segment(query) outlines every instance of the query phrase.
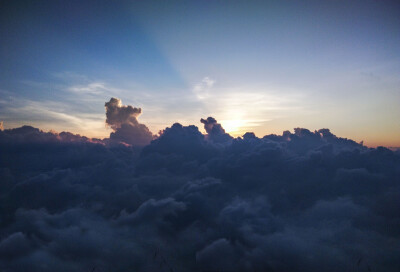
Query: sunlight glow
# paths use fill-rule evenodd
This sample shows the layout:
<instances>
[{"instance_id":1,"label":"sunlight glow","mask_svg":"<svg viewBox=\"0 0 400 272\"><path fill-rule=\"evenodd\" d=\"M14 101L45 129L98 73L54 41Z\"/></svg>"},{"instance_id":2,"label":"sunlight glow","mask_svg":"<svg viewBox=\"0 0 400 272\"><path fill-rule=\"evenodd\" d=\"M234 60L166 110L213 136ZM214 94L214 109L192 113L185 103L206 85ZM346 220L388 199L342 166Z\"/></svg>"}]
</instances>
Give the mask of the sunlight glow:
<instances>
[{"instance_id":1,"label":"sunlight glow","mask_svg":"<svg viewBox=\"0 0 400 272\"><path fill-rule=\"evenodd\" d=\"M227 133L229 133L238 132L245 124L244 120L238 119L234 119L236 120L225 120L221 122L223 127Z\"/></svg>"}]
</instances>

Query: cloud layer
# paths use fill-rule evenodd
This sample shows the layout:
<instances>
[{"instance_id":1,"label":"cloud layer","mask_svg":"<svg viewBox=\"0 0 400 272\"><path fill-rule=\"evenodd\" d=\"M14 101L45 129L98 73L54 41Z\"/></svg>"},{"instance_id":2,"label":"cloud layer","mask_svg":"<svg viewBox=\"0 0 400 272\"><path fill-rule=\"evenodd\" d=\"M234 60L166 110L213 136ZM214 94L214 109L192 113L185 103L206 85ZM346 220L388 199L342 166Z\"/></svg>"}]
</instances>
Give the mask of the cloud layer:
<instances>
[{"instance_id":1,"label":"cloud layer","mask_svg":"<svg viewBox=\"0 0 400 272\"><path fill-rule=\"evenodd\" d=\"M251 132L239 138L230 137L213 117L202 119L207 135L203 135L196 126L183 126L177 123L167 128L155 140L145 125L137 121L142 109L121 105L120 100L112 98L106 105L107 123L114 131L108 140L91 139L69 133L47 133L29 126L0 131L0 271L34 271L304 271L399 271L400 265L400 153L384 148L369 149L351 140L337 137L327 129L312 132L303 128L258 138Z\"/></svg>"}]
</instances>

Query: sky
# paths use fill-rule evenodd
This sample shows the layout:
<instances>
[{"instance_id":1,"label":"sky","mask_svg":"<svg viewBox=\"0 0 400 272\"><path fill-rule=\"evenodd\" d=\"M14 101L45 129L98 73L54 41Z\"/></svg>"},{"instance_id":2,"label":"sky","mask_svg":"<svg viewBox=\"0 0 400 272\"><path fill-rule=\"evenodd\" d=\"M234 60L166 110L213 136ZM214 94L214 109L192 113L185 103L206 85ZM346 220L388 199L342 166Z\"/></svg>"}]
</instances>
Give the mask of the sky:
<instances>
[{"instance_id":1,"label":"sky","mask_svg":"<svg viewBox=\"0 0 400 272\"><path fill-rule=\"evenodd\" d=\"M121 99L123 104L143 108L139 121L145 123L154 134L176 122L186 125L192 124L202 127L199 119L213 116L232 136L239 136L250 130L258 136L304 127L312 130L328 128L338 136L364 142L367 146L400 146L400 5L392 1L138 1L0 1L0 121L4 121L4 128L13 128L26 124L46 130L67 131L91 137L107 137L112 129L106 126L104 103L114 97Z\"/></svg>"},{"instance_id":2,"label":"sky","mask_svg":"<svg viewBox=\"0 0 400 272\"><path fill-rule=\"evenodd\" d=\"M390 1L111 1L60 0L24 1L0 0L0 272L165 271L387 271L400 272L400 40L400 2Z\"/></svg>"}]
</instances>

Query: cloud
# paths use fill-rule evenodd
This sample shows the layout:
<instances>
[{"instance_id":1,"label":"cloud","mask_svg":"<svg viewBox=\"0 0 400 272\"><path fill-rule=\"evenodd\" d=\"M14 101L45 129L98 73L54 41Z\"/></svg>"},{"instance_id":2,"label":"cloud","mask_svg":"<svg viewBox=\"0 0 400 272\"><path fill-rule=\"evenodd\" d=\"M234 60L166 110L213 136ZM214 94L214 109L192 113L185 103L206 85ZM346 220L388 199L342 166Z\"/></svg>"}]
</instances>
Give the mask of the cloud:
<instances>
[{"instance_id":1,"label":"cloud","mask_svg":"<svg viewBox=\"0 0 400 272\"><path fill-rule=\"evenodd\" d=\"M106 113L106 124L110 126L114 131L114 132L110 134L110 140L118 141L133 145L143 146L149 144L153 137L153 136L149 129L145 125L138 122L138 118L142 112L141 108L133 107L129 105L127 106L123 106L121 100L116 98L111 98L110 101L105 103Z\"/></svg>"},{"instance_id":2,"label":"cloud","mask_svg":"<svg viewBox=\"0 0 400 272\"><path fill-rule=\"evenodd\" d=\"M193 89L193 92L199 100L202 100L207 98L210 96L209 92L215 83L215 80L214 80L209 77L204 77L201 82L195 85Z\"/></svg>"},{"instance_id":3,"label":"cloud","mask_svg":"<svg viewBox=\"0 0 400 272\"><path fill-rule=\"evenodd\" d=\"M80 94L85 94L98 95L104 93L107 89L104 83L98 82L93 82L86 85L79 85L73 86L68 88L69 91L74 92Z\"/></svg>"},{"instance_id":4,"label":"cloud","mask_svg":"<svg viewBox=\"0 0 400 272\"><path fill-rule=\"evenodd\" d=\"M114 129L120 128L124 124L135 125L138 123L137 118L141 113L141 108L134 108L130 105L126 106L123 106L121 100L116 98L111 98L110 101L105 103L106 113L106 123Z\"/></svg>"},{"instance_id":5,"label":"cloud","mask_svg":"<svg viewBox=\"0 0 400 272\"><path fill-rule=\"evenodd\" d=\"M7 272L38 271L196 271L206 270L237 271L344 271L349 270L372 271L399 271L400 239L400 153L382 147L368 148L349 139L337 137L328 129L313 131L303 128L296 128L278 135L267 135L260 138L249 132L238 138L232 138L213 117L201 120L208 134L203 135L195 125L184 126L178 123L164 129L160 136L139 150L129 144L115 144L120 138L96 140L66 132L47 132L28 126L0 131L0 269ZM144 129L138 121L141 109L123 105L115 98L106 103L106 121L120 137L125 126L130 129L126 141L137 143L133 131Z\"/></svg>"},{"instance_id":6,"label":"cloud","mask_svg":"<svg viewBox=\"0 0 400 272\"><path fill-rule=\"evenodd\" d=\"M226 142L232 139L232 138L229 134L225 133L225 131L219 123L213 117L209 117L206 119L201 119L200 122L204 124L204 128L208 135L208 139L217 143L221 143Z\"/></svg>"},{"instance_id":7,"label":"cloud","mask_svg":"<svg viewBox=\"0 0 400 272\"><path fill-rule=\"evenodd\" d=\"M73 106L63 103L56 102L48 100L35 101L16 96L12 93L4 92L0 91L4 96L2 101L0 101L3 104L0 108L0 119L5 122L6 122L8 127L16 127L27 123L27 118L37 126L45 130L53 129L59 131L67 130L70 131L78 131L90 136L102 134L104 136L108 134L104 126L104 113L88 113L88 106L79 102L81 102L78 98L75 102Z\"/></svg>"}]
</instances>

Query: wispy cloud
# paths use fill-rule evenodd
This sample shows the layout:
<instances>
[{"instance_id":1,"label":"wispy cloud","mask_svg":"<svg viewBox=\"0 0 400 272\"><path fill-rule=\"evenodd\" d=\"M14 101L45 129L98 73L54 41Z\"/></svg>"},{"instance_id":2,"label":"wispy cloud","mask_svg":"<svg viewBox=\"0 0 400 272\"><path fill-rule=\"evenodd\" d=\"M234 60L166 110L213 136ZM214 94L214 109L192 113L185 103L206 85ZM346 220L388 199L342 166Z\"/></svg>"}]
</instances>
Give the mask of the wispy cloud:
<instances>
[{"instance_id":1,"label":"wispy cloud","mask_svg":"<svg viewBox=\"0 0 400 272\"><path fill-rule=\"evenodd\" d=\"M93 82L88 84L82 85L77 85L69 87L68 90L75 93L84 94L89 94L96 95L104 93L108 91L104 83L100 82Z\"/></svg>"},{"instance_id":2,"label":"wispy cloud","mask_svg":"<svg viewBox=\"0 0 400 272\"><path fill-rule=\"evenodd\" d=\"M262 127L265 123L276 119L289 117L295 113L299 115L307 113L304 95L299 95L299 92L282 91L276 90L270 87L250 86L222 86L224 85L214 86L215 80L206 77L194 87L193 92L200 103L204 114L216 117L221 122L225 129L233 135L239 135L247 131L252 131L257 128Z\"/></svg>"},{"instance_id":3,"label":"wispy cloud","mask_svg":"<svg viewBox=\"0 0 400 272\"><path fill-rule=\"evenodd\" d=\"M210 95L210 91L213 86L214 86L215 82L215 80L209 77L204 77L200 83L196 84L193 88L193 92L199 100L202 100L208 98Z\"/></svg>"},{"instance_id":4,"label":"wispy cloud","mask_svg":"<svg viewBox=\"0 0 400 272\"><path fill-rule=\"evenodd\" d=\"M182 91L180 96L168 94L154 96L152 93L133 85L115 85L100 79L93 79L85 76L72 73L61 73L53 76L59 80L54 84L49 85L39 82L24 82L32 90L46 89L52 93L57 92L57 98L47 96L39 98L33 97L22 97L10 92L0 98L0 102L3 106L0 110L0 120L5 120L5 127L13 127L28 123L45 129L66 130L91 136L102 137L110 134L105 128L103 103L113 97L119 97L133 106L143 108L145 113L142 117L142 121L147 124L151 131L156 132L176 122L184 124L196 124L200 118L211 116L215 117L229 132L236 136L248 131L254 131L260 135L268 132L265 128L266 123L281 118L289 117L294 114L300 115L306 111L304 104L304 98L289 92L278 91L268 87L252 86L228 86L223 83L216 84L214 77L206 76L194 85L190 93Z\"/></svg>"},{"instance_id":5,"label":"wispy cloud","mask_svg":"<svg viewBox=\"0 0 400 272\"><path fill-rule=\"evenodd\" d=\"M24 125L31 125L40 127L43 129L61 131L68 130L77 133L85 134L91 136L106 136L108 133L105 127L104 118L104 113L95 113L73 110L70 104L48 100L41 100L41 101L15 96L11 93L3 90L0 91L3 97L0 101L1 106L0 113L0 120L4 121L4 124L6 128Z\"/></svg>"},{"instance_id":6,"label":"wispy cloud","mask_svg":"<svg viewBox=\"0 0 400 272\"><path fill-rule=\"evenodd\" d=\"M267 122L290 115L291 112L296 112L300 114L304 111L304 107L300 106L298 97L288 96L283 96L260 90L248 91L250 92L239 91L226 94L226 91L214 96L211 102L209 102L216 111L215 115L220 115L221 123L234 135L239 135L245 132L254 130L255 128L263 126Z\"/></svg>"}]
</instances>

